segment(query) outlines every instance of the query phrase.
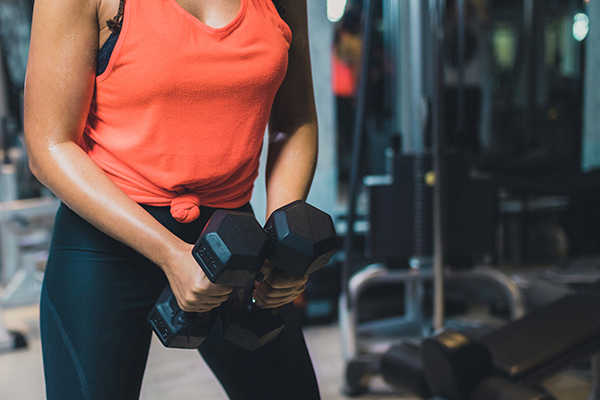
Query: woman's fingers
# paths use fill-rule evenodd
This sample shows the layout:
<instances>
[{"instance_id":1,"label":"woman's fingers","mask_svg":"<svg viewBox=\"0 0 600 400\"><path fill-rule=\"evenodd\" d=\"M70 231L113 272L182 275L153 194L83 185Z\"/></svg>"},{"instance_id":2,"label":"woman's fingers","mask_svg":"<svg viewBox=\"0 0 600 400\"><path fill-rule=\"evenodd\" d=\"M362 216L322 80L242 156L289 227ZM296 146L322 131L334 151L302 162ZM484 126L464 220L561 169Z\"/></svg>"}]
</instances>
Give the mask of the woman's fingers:
<instances>
[{"instance_id":1,"label":"woman's fingers","mask_svg":"<svg viewBox=\"0 0 600 400\"><path fill-rule=\"evenodd\" d=\"M274 269L274 265L269 261L267 259L264 264L260 271L259 277L261 277L256 280L260 281L265 280L269 278Z\"/></svg>"},{"instance_id":2,"label":"woman's fingers","mask_svg":"<svg viewBox=\"0 0 600 400\"><path fill-rule=\"evenodd\" d=\"M185 311L192 312L201 312L208 311L219 306L221 304L227 300L232 289L232 287L223 287L225 288L229 288L228 292L224 294L211 294L201 293L203 294L194 293L190 294L190 296L178 301L180 308Z\"/></svg>"},{"instance_id":3,"label":"woman's fingers","mask_svg":"<svg viewBox=\"0 0 600 400\"><path fill-rule=\"evenodd\" d=\"M175 260L174 264L179 268L166 270L168 279L174 294L181 309L188 312L205 312L217 307L225 301L226 301L233 289L233 286L226 286L213 283L208 279L192 256L191 252L185 252L179 260Z\"/></svg>"},{"instance_id":4,"label":"woman's fingers","mask_svg":"<svg viewBox=\"0 0 600 400\"><path fill-rule=\"evenodd\" d=\"M265 296L259 292L255 291L253 295L255 301L260 307L265 308L276 308L282 306L291 302L303 292L303 289L293 293L289 293L283 296L279 297L269 297Z\"/></svg>"},{"instance_id":5,"label":"woman's fingers","mask_svg":"<svg viewBox=\"0 0 600 400\"><path fill-rule=\"evenodd\" d=\"M261 306L265 308L275 308L291 302L306 289L307 277L298 278L286 272L276 269L274 269L270 276L266 280L256 283L253 295L256 302Z\"/></svg>"}]
</instances>

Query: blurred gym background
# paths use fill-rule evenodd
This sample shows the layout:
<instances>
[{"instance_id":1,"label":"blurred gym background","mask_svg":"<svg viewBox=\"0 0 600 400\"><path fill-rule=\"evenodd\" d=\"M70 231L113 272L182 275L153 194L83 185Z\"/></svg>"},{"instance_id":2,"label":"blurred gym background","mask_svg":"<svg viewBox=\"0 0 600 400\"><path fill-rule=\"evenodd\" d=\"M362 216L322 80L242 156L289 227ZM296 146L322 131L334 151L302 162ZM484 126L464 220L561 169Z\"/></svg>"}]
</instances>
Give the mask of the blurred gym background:
<instances>
[{"instance_id":1,"label":"blurred gym background","mask_svg":"<svg viewBox=\"0 0 600 400\"><path fill-rule=\"evenodd\" d=\"M449 327L481 336L563 298L594 287L600 280L600 45L600 0L308 0L311 54L320 133L319 163L309 202L333 215L341 247L328 265L311 276L306 292L296 302L305 322L307 338L325 398L421 398L381 371L381 356L400 343L416 343ZM22 101L33 0L0 0L0 373L0 399L44 399L37 322L37 305L57 199L37 182L28 169L22 130ZM154 342L142 399L176 398L226 398L195 355L167 352ZM598 364L592 355L600 349L593 346L564 365L538 385L557 399L600 399L595 387ZM259 176L252 203L260 218L264 209L264 183ZM593 331L590 339L600 343L600 331ZM185 369L173 358L185 357Z\"/></svg>"}]
</instances>

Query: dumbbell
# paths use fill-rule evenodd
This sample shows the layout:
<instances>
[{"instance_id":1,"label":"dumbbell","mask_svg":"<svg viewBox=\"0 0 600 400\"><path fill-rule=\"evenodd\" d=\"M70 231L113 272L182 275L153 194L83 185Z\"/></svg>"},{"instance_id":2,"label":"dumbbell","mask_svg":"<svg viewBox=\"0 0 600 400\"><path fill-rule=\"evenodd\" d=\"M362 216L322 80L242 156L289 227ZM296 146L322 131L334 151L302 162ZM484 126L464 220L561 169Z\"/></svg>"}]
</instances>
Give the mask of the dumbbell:
<instances>
[{"instance_id":1,"label":"dumbbell","mask_svg":"<svg viewBox=\"0 0 600 400\"><path fill-rule=\"evenodd\" d=\"M446 400L500 400L504 399L519 400L551 400L552 396L524 386L501 377L495 367L490 350L485 345L461 332L452 329L448 329L436 335L423 340L421 347L422 372L431 396Z\"/></svg>"},{"instance_id":2,"label":"dumbbell","mask_svg":"<svg viewBox=\"0 0 600 400\"><path fill-rule=\"evenodd\" d=\"M263 266L271 246L271 242L261 226L251 213L217 210L210 219L200 235L192 251L193 256L207 277L212 283L230 286L245 286L253 283ZM184 312L179 306L168 284L160 296L148 317L148 322L165 347L193 349L198 347L207 336L215 322L218 314L217 309L202 313Z\"/></svg>"},{"instance_id":3,"label":"dumbbell","mask_svg":"<svg viewBox=\"0 0 600 400\"><path fill-rule=\"evenodd\" d=\"M264 231L268 234L271 244L268 259L275 267L299 277L307 275L325 266L337 249L337 239L332 218L326 213L303 201L298 200L274 211L265 224ZM230 296L221 312L220 317L221 330L224 337L248 350L254 350L269 342L277 336L285 324L277 309L262 309L251 302L254 285L250 285Z\"/></svg>"},{"instance_id":4,"label":"dumbbell","mask_svg":"<svg viewBox=\"0 0 600 400\"><path fill-rule=\"evenodd\" d=\"M483 380L496 372L490 352L484 345L463 333L452 329L448 329L435 336L427 338L421 344L421 354L424 377L432 396L443 398L449 400L463 400L470 399L472 394Z\"/></svg>"}]
</instances>

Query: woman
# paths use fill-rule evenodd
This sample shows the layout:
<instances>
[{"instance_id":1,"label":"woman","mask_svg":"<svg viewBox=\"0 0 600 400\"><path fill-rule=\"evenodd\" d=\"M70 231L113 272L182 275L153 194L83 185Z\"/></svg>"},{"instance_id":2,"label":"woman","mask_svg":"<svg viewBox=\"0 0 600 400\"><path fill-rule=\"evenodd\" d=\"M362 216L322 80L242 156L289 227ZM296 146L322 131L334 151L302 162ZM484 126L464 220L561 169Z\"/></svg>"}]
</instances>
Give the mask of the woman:
<instances>
[{"instance_id":1,"label":"woman","mask_svg":"<svg viewBox=\"0 0 600 400\"><path fill-rule=\"evenodd\" d=\"M36 177L61 199L41 299L41 327L47 399L138 399L151 336L146 317L167 281L184 311L203 312L219 306L233 289L210 283L191 255L192 244L216 207L251 211L249 203L267 121L270 135L266 176L267 215L281 206L307 196L315 168L317 153L317 128L308 45L306 0L280 0L286 10L282 19L270 0L35 0L25 93L25 133L31 168ZM289 303L305 289L305 280L272 273L266 267L264 280L256 285L254 297L262 307L282 307L287 326L275 341L254 352L247 352L223 339L216 328L198 349L232 399L313 399L319 397L316 380L300 328L292 317ZM115 48L106 51L106 41Z\"/></svg>"}]
</instances>

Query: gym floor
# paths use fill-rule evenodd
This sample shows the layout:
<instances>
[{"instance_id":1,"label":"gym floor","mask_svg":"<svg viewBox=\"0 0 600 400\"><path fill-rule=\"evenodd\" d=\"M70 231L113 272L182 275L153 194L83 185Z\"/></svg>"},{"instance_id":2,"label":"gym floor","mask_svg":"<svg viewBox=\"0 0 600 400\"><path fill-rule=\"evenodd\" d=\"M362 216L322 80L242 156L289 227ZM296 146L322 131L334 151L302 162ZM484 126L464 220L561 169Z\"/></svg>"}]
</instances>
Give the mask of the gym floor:
<instances>
[{"instance_id":1,"label":"gym floor","mask_svg":"<svg viewBox=\"0 0 600 400\"><path fill-rule=\"evenodd\" d=\"M225 400L228 399L217 382L196 352L166 349L156 339L152 345L142 391L141 400ZM0 400L44 400L44 391L38 323L38 308L34 306L3 310L3 318L8 329L17 330L26 334L29 344L27 349L0 354ZM340 394L342 363L339 328L334 324L305 328L305 335L314 363L321 389L323 400L337 400L346 399ZM586 400L590 388L589 377L575 372L566 372L548 381L544 384L559 400ZM359 400L379 400L383 399L416 400L417 398L400 396L378 379L373 379L371 393L358 397Z\"/></svg>"}]
</instances>

